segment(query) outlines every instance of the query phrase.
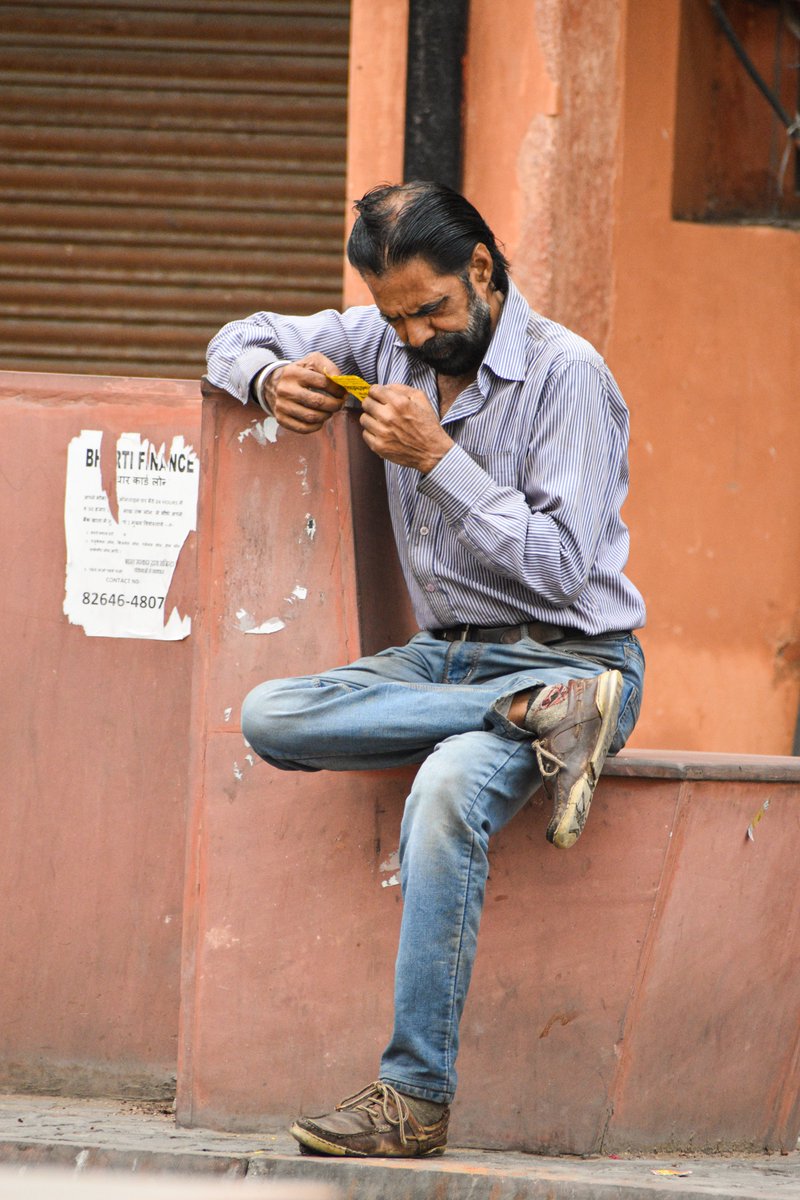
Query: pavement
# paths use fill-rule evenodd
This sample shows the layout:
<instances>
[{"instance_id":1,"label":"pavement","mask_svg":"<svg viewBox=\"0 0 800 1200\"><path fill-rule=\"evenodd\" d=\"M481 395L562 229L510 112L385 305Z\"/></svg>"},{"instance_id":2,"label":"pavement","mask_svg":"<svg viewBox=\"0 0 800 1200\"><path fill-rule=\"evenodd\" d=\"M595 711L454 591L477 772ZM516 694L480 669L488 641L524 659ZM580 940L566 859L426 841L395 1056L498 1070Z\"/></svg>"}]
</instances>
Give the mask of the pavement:
<instances>
[{"instance_id":1,"label":"pavement","mask_svg":"<svg viewBox=\"0 0 800 1200\"><path fill-rule=\"evenodd\" d=\"M154 1103L27 1096L0 1096L0 1198L37 1197L124 1200L136 1196L191 1197L268 1196L272 1200L650 1200L704 1200L800 1200L800 1153L717 1157L662 1156L656 1158L546 1157L518 1152L449 1148L445 1156L427 1160L366 1160L304 1157L286 1132L250 1134L177 1127L169 1107Z\"/></svg>"}]
</instances>

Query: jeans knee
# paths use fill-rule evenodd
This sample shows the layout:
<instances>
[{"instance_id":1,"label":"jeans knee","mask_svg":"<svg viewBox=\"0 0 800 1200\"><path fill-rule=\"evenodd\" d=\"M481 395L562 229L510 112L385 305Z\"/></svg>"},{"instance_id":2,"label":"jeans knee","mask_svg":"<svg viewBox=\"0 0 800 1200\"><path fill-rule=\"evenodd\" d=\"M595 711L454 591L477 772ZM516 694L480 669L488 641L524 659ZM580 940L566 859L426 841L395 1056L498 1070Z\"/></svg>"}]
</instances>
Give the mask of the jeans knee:
<instances>
[{"instance_id":1,"label":"jeans knee","mask_svg":"<svg viewBox=\"0 0 800 1200\"><path fill-rule=\"evenodd\" d=\"M242 705L241 714L241 731L248 744L260 754L268 738L269 724L268 704L265 704L264 690L266 685L259 685L246 696Z\"/></svg>"},{"instance_id":2,"label":"jeans knee","mask_svg":"<svg viewBox=\"0 0 800 1200\"><path fill-rule=\"evenodd\" d=\"M242 734L249 745L265 760L277 764L282 757L290 757L293 749L291 735L292 731L298 724L297 719L289 712L286 704L281 698L284 680L274 680L260 684L249 692L242 705L241 716Z\"/></svg>"},{"instance_id":3,"label":"jeans knee","mask_svg":"<svg viewBox=\"0 0 800 1200\"><path fill-rule=\"evenodd\" d=\"M401 851L413 842L436 858L441 849L477 837L483 843L488 843L489 830L479 806L474 803L474 787L457 762L438 763L435 751L419 770L406 803L401 830Z\"/></svg>"}]
</instances>

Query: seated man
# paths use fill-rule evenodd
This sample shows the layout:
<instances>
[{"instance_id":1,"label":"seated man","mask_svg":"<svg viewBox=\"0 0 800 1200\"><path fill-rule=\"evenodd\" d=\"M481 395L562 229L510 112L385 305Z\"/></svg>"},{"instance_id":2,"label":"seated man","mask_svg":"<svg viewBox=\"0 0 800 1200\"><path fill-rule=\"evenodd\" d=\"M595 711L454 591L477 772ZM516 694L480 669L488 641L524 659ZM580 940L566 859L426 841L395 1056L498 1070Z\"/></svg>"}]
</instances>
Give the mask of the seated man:
<instances>
[{"instance_id":1,"label":"seated man","mask_svg":"<svg viewBox=\"0 0 800 1200\"><path fill-rule=\"evenodd\" d=\"M556 848L568 849L582 833L605 756L622 748L638 716L645 663L633 630L644 624L643 600L624 574L629 538L619 512L627 491L628 412L606 364L586 341L531 310L508 276L508 265L486 223L467 200L443 186L419 182L373 189L359 202L347 254L370 288L375 304L299 318L260 313L222 328L209 347L209 379L218 386L269 411L284 429L311 435L343 407L347 394L330 377L356 372L371 384L359 418L365 444L384 460L395 539L420 630L406 645L307 677L266 681L246 698L242 718L244 736L262 759L283 770L350 770L420 764L403 813L400 853L403 914L396 970L394 1028L375 1082L318 1118L299 1117L291 1129L304 1152L339 1155L425 1155L443 1152L456 1078L459 1024L470 979L487 876L489 841L542 784L553 808L546 835Z\"/></svg>"}]
</instances>

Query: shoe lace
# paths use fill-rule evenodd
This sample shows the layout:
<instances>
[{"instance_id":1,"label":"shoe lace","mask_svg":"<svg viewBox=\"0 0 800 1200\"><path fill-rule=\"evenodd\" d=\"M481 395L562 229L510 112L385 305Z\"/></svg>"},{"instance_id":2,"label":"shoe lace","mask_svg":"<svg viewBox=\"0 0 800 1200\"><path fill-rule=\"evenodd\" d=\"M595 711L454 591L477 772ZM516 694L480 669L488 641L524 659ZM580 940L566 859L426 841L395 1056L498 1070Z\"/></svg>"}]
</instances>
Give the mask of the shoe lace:
<instances>
[{"instance_id":1,"label":"shoe lace","mask_svg":"<svg viewBox=\"0 0 800 1200\"><path fill-rule=\"evenodd\" d=\"M394 1087L381 1081L375 1081L354 1095L345 1099L336 1105L336 1111L347 1109L364 1111L374 1121L382 1116L388 1124L397 1127L402 1146L407 1146L406 1122L411 1116L408 1106L403 1098Z\"/></svg>"},{"instance_id":2,"label":"shoe lace","mask_svg":"<svg viewBox=\"0 0 800 1200\"><path fill-rule=\"evenodd\" d=\"M566 768L567 764L560 758L545 747L540 740L535 740L531 744L536 754L538 766L543 777L551 777L557 774L560 769Z\"/></svg>"}]
</instances>

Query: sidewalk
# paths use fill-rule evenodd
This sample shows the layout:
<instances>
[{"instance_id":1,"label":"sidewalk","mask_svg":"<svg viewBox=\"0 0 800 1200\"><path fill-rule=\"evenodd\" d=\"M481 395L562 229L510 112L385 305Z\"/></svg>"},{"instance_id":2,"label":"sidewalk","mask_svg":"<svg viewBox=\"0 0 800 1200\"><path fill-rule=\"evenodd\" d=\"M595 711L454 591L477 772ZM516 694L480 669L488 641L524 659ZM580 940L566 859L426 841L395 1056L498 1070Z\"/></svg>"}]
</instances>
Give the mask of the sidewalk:
<instances>
[{"instance_id":1,"label":"sidewalk","mask_svg":"<svg viewBox=\"0 0 800 1200\"><path fill-rule=\"evenodd\" d=\"M451 1149L441 1158L407 1161L310 1158L301 1156L288 1134L236 1134L177 1128L170 1113L136 1102L31 1096L0 1096L0 1167L38 1166L68 1168L72 1171L106 1168L122 1172L201 1173L207 1178L273 1180L333 1185L344 1200L541 1200L655 1200L668 1196L675 1200L791 1200L800 1200L800 1154L728 1157L662 1157L657 1159L547 1158L524 1153ZM667 1170L682 1174L659 1175L652 1172Z\"/></svg>"}]
</instances>

